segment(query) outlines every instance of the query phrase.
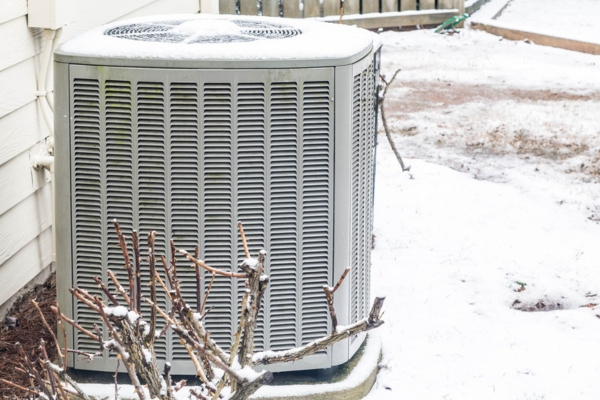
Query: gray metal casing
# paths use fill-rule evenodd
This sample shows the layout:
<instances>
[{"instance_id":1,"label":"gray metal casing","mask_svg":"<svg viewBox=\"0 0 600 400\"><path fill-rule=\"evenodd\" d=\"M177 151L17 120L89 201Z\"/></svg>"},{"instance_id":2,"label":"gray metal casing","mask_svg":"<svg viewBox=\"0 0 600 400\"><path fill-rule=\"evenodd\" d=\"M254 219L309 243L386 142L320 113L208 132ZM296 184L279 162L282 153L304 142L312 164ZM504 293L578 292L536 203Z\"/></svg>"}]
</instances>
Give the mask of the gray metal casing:
<instances>
[{"instance_id":1,"label":"gray metal casing","mask_svg":"<svg viewBox=\"0 0 600 400\"><path fill-rule=\"evenodd\" d=\"M199 244L201 258L215 267L228 269L244 260L235 222L242 220L253 253L264 247L269 254L266 269L271 279L257 336L257 349L283 350L304 344L329 333L331 326L322 287L335 282L349 264L352 272L334 297L339 323L345 326L367 315L370 301L370 264L376 100L375 79L378 63L375 50L370 48L358 59L305 62L279 63L269 69L266 62L250 66L241 61L217 68L211 63L186 61L180 68L175 60L141 60L83 57L57 52L55 59L56 116L57 282L61 309L89 329L99 320L69 295L68 288L78 286L101 296L92 278L100 275L106 283L109 268L125 282L121 256L111 220L117 218L126 234L137 228L144 240L149 230L157 230L157 254L168 256L168 239L172 237L178 247L191 251ZM208 303L215 306L206 324L214 339L227 348L235 331L242 283L217 277ZM273 371L327 368L348 361L361 344L364 334L297 362L266 367ZM176 336L170 333L155 345L160 362L171 361L174 374L195 374L195 369ZM116 358L104 357L88 362L69 355L72 367L114 372ZM187 300L195 305L194 272L180 259L179 274ZM97 343L72 330L68 334L69 346L86 351L97 352Z\"/></svg>"}]
</instances>

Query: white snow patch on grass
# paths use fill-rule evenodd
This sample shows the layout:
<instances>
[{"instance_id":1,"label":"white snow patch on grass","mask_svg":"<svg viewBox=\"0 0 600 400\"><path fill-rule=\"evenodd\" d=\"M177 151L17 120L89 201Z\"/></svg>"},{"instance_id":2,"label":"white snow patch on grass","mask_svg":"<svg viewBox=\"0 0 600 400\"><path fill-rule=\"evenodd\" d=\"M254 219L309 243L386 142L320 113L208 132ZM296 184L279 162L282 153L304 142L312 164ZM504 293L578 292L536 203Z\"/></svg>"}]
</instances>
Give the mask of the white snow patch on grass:
<instances>
[{"instance_id":1,"label":"white snow patch on grass","mask_svg":"<svg viewBox=\"0 0 600 400\"><path fill-rule=\"evenodd\" d=\"M600 343L600 307L580 307L600 300L600 245L600 225L594 221L594 209L600 210L600 183L594 168L598 168L599 132L600 57L506 40L481 32L465 31L450 37L423 31L404 33L384 33L383 70L389 75L397 68L403 68L386 101L396 144L412 167L409 173L402 173L383 135L379 139L375 202L375 248L373 252L372 292L386 293L384 324L380 329L383 341L384 357L377 383L367 399L373 400L398 399L596 399L600 388L598 379ZM445 87L456 88L456 103L424 104L421 110L401 110L417 96L419 85L430 87L432 99ZM561 310L529 313L510 308L516 299L524 304L541 301L561 304ZM524 91L508 98L490 96L489 91ZM481 98L465 98L470 93L458 91L479 86ZM545 98L535 91L557 92L559 99ZM564 93L590 98L570 98ZM526 283L525 290L519 292L520 283Z\"/></svg>"}]
</instances>

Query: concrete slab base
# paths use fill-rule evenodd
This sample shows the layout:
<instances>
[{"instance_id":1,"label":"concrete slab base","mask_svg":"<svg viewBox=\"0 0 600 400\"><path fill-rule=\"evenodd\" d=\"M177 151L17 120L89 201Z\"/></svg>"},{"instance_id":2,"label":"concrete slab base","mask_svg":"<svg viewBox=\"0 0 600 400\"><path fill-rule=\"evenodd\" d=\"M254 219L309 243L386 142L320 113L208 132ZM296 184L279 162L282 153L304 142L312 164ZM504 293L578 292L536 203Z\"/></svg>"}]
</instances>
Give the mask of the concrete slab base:
<instances>
[{"instance_id":1,"label":"concrete slab base","mask_svg":"<svg viewBox=\"0 0 600 400\"><path fill-rule=\"evenodd\" d=\"M361 399L369 393L376 379L377 374L379 370L379 362L381 358L381 340L379 334L375 332L370 332L364 349L358 361L354 367L344 379L339 382L334 383L306 385L294 385L266 386L261 388L250 398L253 400L356 400Z\"/></svg>"},{"instance_id":2,"label":"concrete slab base","mask_svg":"<svg viewBox=\"0 0 600 400\"><path fill-rule=\"evenodd\" d=\"M379 364L381 357L381 339L378 333L371 331L368 335L362 352L355 363L349 362L349 371L337 382L333 383L280 385L266 386L259 389L250 399L255 400L359 400L366 396L370 391L376 379L379 368ZM114 383L108 384L99 384L81 383L81 387L91 399L97 400L109 398L114 398L115 392ZM133 400L137 398L131 385L119 385L119 395L121 400ZM187 398L188 388L186 387L179 392L177 398Z\"/></svg>"}]
</instances>

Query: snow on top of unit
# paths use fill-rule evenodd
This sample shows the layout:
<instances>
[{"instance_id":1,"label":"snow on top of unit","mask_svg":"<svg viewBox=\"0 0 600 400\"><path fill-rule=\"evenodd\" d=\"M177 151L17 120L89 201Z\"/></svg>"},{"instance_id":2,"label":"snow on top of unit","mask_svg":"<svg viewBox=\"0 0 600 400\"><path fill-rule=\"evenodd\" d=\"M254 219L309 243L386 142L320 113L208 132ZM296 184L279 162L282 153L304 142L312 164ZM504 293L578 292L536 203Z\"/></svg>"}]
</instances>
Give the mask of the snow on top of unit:
<instances>
[{"instance_id":1,"label":"snow on top of unit","mask_svg":"<svg viewBox=\"0 0 600 400\"><path fill-rule=\"evenodd\" d=\"M174 14L139 18L116 22L95 28L64 43L60 51L74 55L84 56L147 59L174 59L219 61L234 60L278 60L335 59L354 56L371 47L375 35L368 31L350 26L312 21L262 17L219 15Z\"/></svg>"}]
</instances>

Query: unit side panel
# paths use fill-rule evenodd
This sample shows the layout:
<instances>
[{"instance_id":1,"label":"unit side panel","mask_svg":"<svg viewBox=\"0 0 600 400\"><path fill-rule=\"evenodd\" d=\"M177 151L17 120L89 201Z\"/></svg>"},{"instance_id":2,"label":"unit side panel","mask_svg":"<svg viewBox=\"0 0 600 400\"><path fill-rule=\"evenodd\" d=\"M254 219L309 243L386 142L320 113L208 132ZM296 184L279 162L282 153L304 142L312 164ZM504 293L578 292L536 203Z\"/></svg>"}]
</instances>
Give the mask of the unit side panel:
<instances>
[{"instance_id":1,"label":"unit side panel","mask_svg":"<svg viewBox=\"0 0 600 400\"><path fill-rule=\"evenodd\" d=\"M67 290L73 286L71 240L72 231L71 220L71 204L70 200L72 195L71 172L71 127L70 116L72 111L69 105L69 101L71 94L67 89L55 93L55 160L56 198L63 200L55 203L55 210L57 261L56 269L57 279L57 298L61 306L61 311L67 315L73 315L73 297ZM69 88L69 65L55 62L54 67L55 87ZM74 348L72 327L67 326L67 343L69 348ZM69 365L72 365L73 357L69 355Z\"/></svg>"},{"instance_id":2,"label":"unit side panel","mask_svg":"<svg viewBox=\"0 0 600 400\"><path fill-rule=\"evenodd\" d=\"M272 281L257 327L257 350L270 349L282 350L303 344L329 333L328 313L321 286L332 283L333 249L333 68L318 68L306 70L261 70L211 71L110 68L71 66L72 128L72 233L74 284L101 296L92 277L99 276L115 290L107 275L110 268L124 285L127 281L112 220L117 217L126 236L138 228L142 252L141 274L147 277L146 246L148 230L156 230L156 254L172 261L168 239L173 237L176 245L214 266L235 271L245 257L237 229L237 220L243 221L252 256L263 247L268 251L266 270ZM215 277L206 307L213 307L205 323L212 336L223 348L229 348L236 326L243 289L240 282L220 276ZM199 288L196 282L196 270L180 256L176 257L183 297L193 308L200 308L212 277L203 272ZM172 361L174 373L194 373L194 368L176 337L169 332L156 343L158 359ZM273 370L321 368L331 365L331 350L292 364L277 366ZM75 363L78 369L114 370L117 362L113 357ZM98 319L79 305L73 313L90 330ZM97 344L79 334L75 343L86 350L95 351ZM167 309L167 298L159 289L158 303ZM147 297L149 291L145 282L139 290ZM142 305L142 314L148 316L150 311Z\"/></svg>"},{"instance_id":3,"label":"unit side panel","mask_svg":"<svg viewBox=\"0 0 600 400\"><path fill-rule=\"evenodd\" d=\"M355 65L353 74L352 91L352 171L351 194L352 203L351 210L351 265L352 271L350 283L351 289L350 316L352 323L366 317L370 307L370 280L372 235L373 191L373 164L375 147L376 123L375 96L376 96L373 58L371 55ZM358 335L350 339L350 354L354 353L362 342L363 335Z\"/></svg>"}]
</instances>

